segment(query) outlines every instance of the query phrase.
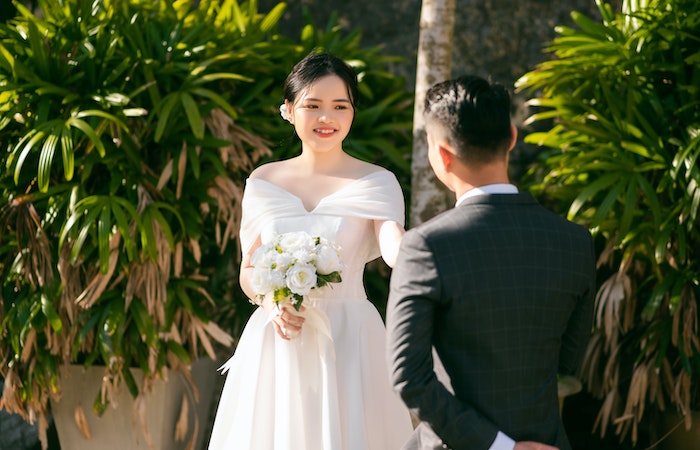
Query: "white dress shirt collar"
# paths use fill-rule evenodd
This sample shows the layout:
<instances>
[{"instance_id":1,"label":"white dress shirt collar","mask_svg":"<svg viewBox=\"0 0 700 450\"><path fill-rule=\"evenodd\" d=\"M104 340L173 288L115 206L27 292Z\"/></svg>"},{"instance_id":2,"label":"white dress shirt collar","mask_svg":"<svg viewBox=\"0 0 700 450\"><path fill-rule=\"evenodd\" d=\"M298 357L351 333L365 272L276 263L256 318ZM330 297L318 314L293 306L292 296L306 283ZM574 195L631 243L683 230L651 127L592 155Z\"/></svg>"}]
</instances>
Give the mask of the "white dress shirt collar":
<instances>
[{"instance_id":1,"label":"white dress shirt collar","mask_svg":"<svg viewBox=\"0 0 700 450\"><path fill-rule=\"evenodd\" d=\"M480 195L491 194L516 194L519 192L516 186L512 184L499 183L497 184L485 185L473 188L464 193L456 202L456 206L459 206L462 202L468 198Z\"/></svg>"}]
</instances>

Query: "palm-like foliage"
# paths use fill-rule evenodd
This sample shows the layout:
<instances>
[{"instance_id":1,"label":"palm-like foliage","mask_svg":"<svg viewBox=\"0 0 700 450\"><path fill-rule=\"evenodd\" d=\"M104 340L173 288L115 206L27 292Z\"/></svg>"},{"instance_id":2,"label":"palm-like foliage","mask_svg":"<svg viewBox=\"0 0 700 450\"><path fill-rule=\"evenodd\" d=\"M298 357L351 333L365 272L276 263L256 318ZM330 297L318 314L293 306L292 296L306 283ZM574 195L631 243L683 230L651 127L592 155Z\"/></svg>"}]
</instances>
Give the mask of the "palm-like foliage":
<instances>
[{"instance_id":1,"label":"palm-like foliage","mask_svg":"<svg viewBox=\"0 0 700 450\"><path fill-rule=\"evenodd\" d=\"M319 44L363 65L363 91L378 105L358 121L394 123L385 129L370 130L358 141L370 149L373 142L397 153L410 132L410 93L381 91L384 86L398 87L399 80L383 73L375 50L360 50L358 34L347 40L335 26L323 32L309 25L299 44L274 33L285 6L282 2L267 14L259 14L256 1L235 1L39 0L42 15L36 16L16 2L20 15L0 27L0 142L3 148L0 181L0 321L0 371L6 379L2 406L46 427L49 397L60 393L59 366L73 362L106 365L103 392L109 394L124 384L140 402L154 379L165 376L168 369L186 369L191 359L206 354L214 359L217 343L228 346L251 310L237 287L239 207L245 176L291 129L278 115L283 79L296 61ZM146 378L138 387L128 368L141 367ZM102 412L111 398L96 394L94 411ZM405 162L395 153L390 168Z\"/></svg>"},{"instance_id":2,"label":"palm-like foliage","mask_svg":"<svg viewBox=\"0 0 700 450\"><path fill-rule=\"evenodd\" d=\"M696 164L700 151L700 4L695 0L650 0L646 2L624 1L622 14L614 14L608 4L598 2L603 21L598 24L574 12L577 29L560 27L548 50L557 57L544 63L517 82L520 88L541 94L529 102L540 109L530 120L546 126L546 130L528 135L526 141L549 147L531 174L540 179L533 187L568 208L568 217L588 225L603 244L598 261L601 284L597 297L597 312L594 332L581 372L590 392L604 399L597 423L603 434L611 423L621 437L630 436L636 443L638 426L649 409L678 408L690 425L690 409L698 406L700 382L700 348L697 301L700 290L700 232L696 224L700 199L700 170Z\"/></svg>"}]
</instances>

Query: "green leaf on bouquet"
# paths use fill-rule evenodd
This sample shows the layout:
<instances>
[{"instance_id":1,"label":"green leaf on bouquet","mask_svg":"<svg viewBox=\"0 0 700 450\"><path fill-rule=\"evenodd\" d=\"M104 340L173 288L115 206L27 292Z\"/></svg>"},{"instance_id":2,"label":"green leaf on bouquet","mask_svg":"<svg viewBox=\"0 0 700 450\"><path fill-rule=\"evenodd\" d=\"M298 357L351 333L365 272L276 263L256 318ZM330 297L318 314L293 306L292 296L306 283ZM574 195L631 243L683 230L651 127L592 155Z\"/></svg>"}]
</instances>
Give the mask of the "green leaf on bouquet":
<instances>
[{"instance_id":1,"label":"green leaf on bouquet","mask_svg":"<svg viewBox=\"0 0 700 450\"><path fill-rule=\"evenodd\" d=\"M292 295L292 293L290 289L286 287L284 287L274 291L273 296L273 300L275 304L279 305L283 303L289 299Z\"/></svg>"},{"instance_id":2,"label":"green leaf on bouquet","mask_svg":"<svg viewBox=\"0 0 700 450\"><path fill-rule=\"evenodd\" d=\"M304 298L302 295L296 294L292 294L291 298L292 306L296 309L298 312L302 304Z\"/></svg>"},{"instance_id":3,"label":"green leaf on bouquet","mask_svg":"<svg viewBox=\"0 0 700 450\"><path fill-rule=\"evenodd\" d=\"M341 275L339 271L335 271L329 274L317 274L317 286L322 287L330 283L338 283L342 281Z\"/></svg>"}]
</instances>

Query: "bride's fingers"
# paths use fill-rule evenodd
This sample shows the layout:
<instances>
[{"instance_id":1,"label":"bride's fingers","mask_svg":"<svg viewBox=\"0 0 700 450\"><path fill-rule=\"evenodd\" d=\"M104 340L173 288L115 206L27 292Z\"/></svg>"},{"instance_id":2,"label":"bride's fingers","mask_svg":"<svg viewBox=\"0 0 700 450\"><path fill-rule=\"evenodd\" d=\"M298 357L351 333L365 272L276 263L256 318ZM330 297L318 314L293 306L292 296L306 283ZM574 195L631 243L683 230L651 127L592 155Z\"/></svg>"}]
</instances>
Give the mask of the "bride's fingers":
<instances>
[{"instance_id":1,"label":"bride's fingers","mask_svg":"<svg viewBox=\"0 0 700 450\"><path fill-rule=\"evenodd\" d=\"M281 310L279 317L283 323L279 324L288 328L301 328L305 320L305 318L297 312L294 308L290 306L284 305Z\"/></svg>"},{"instance_id":2,"label":"bride's fingers","mask_svg":"<svg viewBox=\"0 0 700 450\"><path fill-rule=\"evenodd\" d=\"M286 334L284 328L281 327L277 322L273 321L273 325L276 332L282 339L286 340L290 340L290 339Z\"/></svg>"}]
</instances>

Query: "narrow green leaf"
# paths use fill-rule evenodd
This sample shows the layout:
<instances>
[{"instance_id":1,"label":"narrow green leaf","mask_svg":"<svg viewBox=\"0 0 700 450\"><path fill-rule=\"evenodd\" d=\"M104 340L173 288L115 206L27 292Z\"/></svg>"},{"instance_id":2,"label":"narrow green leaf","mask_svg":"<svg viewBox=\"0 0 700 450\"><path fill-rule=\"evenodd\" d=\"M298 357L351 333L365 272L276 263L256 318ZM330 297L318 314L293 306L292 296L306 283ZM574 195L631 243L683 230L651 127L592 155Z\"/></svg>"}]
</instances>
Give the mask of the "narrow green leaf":
<instances>
[{"instance_id":1,"label":"narrow green leaf","mask_svg":"<svg viewBox=\"0 0 700 450\"><path fill-rule=\"evenodd\" d=\"M659 264L663 263L665 259L668 245L670 241L670 237L672 232L675 227L671 224L665 223L663 227L659 231L656 235L654 257L656 262Z\"/></svg>"},{"instance_id":2,"label":"narrow green leaf","mask_svg":"<svg viewBox=\"0 0 700 450\"><path fill-rule=\"evenodd\" d=\"M88 137L95 147L100 155L100 156L104 157L106 153L103 143L97 133L88 123L81 119L77 117L73 117L68 119L66 123L67 125L78 129L84 133Z\"/></svg>"},{"instance_id":3,"label":"narrow green leaf","mask_svg":"<svg viewBox=\"0 0 700 450\"><path fill-rule=\"evenodd\" d=\"M118 125L122 130L128 130L127 125L120 119L116 116L105 111L97 109L92 109L88 110L81 110L74 116L80 119L88 117L100 117L106 119L110 122Z\"/></svg>"},{"instance_id":4,"label":"narrow green leaf","mask_svg":"<svg viewBox=\"0 0 700 450\"><path fill-rule=\"evenodd\" d=\"M246 27L237 1L232 1L231 4L233 16L233 20L237 28L241 34L246 34Z\"/></svg>"},{"instance_id":5,"label":"narrow green leaf","mask_svg":"<svg viewBox=\"0 0 700 450\"><path fill-rule=\"evenodd\" d=\"M151 214L147 209L141 214L140 229L141 243L142 247L149 258L154 261L157 259L157 252L154 232Z\"/></svg>"},{"instance_id":6,"label":"narrow green leaf","mask_svg":"<svg viewBox=\"0 0 700 450\"><path fill-rule=\"evenodd\" d=\"M55 333L60 333L62 330L62 322L57 312L53 306L50 300L46 295L42 293L41 296L41 309L44 315L51 326Z\"/></svg>"},{"instance_id":7,"label":"narrow green leaf","mask_svg":"<svg viewBox=\"0 0 700 450\"><path fill-rule=\"evenodd\" d=\"M26 22L28 26L28 35L32 53L35 64L36 70L42 78L46 78L49 76L48 65L49 58L47 56L45 48L44 40L35 22L31 20Z\"/></svg>"},{"instance_id":8,"label":"narrow green leaf","mask_svg":"<svg viewBox=\"0 0 700 450\"><path fill-rule=\"evenodd\" d=\"M38 185L40 192L46 193L48 189L49 183L51 176L52 161L55 154L56 148L59 141L59 136L53 133L48 135L42 147L39 159L38 176Z\"/></svg>"},{"instance_id":9,"label":"narrow green leaf","mask_svg":"<svg viewBox=\"0 0 700 450\"><path fill-rule=\"evenodd\" d=\"M635 177L635 181L628 183L624 203L623 212L620 221L620 227L619 231L620 238L620 242L623 242L629 231L632 224L632 220L637 210L637 192L638 182Z\"/></svg>"},{"instance_id":10,"label":"narrow green leaf","mask_svg":"<svg viewBox=\"0 0 700 450\"><path fill-rule=\"evenodd\" d=\"M74 149L71 128L64 126L61 131L61 144L64 172L64 176L67 181L71 181L74 173Z\"/></svg>"},{"instance_id":11,"label":"narrow green leaf","mask_svg":"<svg viewBox=\"0 0 700 450\"><path fill-rule=\"evenodd\" d=\"M127 257L130 262L136 260L136 247L135 243L131 237L130 222L118 201L112 201L110 206L112 214L115 218L117 228L121 236L124 241L124 245L127 252Z\"/></svg>"},{"instance_id":12,"label":"narrow green leaf","mask_svg":"<svg viewBox=\"0 0 700 450\"><path fill-rule=\"evenodd\" d=\"M231 118L236 119L238 118L238 114L229 102L226 101L223 97L208 89L202 88L193 88L190 92L201 97L207 98L211 100L215 103L228 114Z\"/></svg>"},{"instance_id":13,"label":"narrow green leaf","mask_svg":"<svg viewBox=\"0 0 700 450\"><path fill-rule=\"evenodd\" d=\"M592 227L596 227L603 223L609 216L611 210L617 201L620 195L626 186L625 180L620 180L609 189L603 200L599 203L590 225ZM629 206L625 205L625 209Z\"/></svg>"},{"instance_id":14,"label":"narrow green leaf","mask_svg":"<svg viewBox=\"0 0 700 450\"><path fill-rule=\"evenodd\" d=\"M122 366L122 371L123 379L132 397L136 398L139 394L139 388L137 383L131 371L131 367L128 365Z\"/></svg>"},{"instance_id":15,"label":"narrow green leaf","mask_svg":"<svg viewBox=\"0 0 700 450\"><path fill-rule=\"evenodd\" d=\"M200 162L199 155L196 150L196 148L192 145L187 145L186 148L187 153L189 162L192 169L195 180L200 178ZM184 174L180 174L180 176L184 176Z\"/></svg>"},{"instance_id":16,"label":"narrow green leaf","mask_svg":"<svg viewBox=\"0 0 700 450\"><path fill-rule=\"evenodd\" d=\"M6 47L0 43L0 54L5 60L8 64L12 72L13 78L15 78L18 76L14 73L15 71L15 59L12 53L13 52L8 51Z\"/></svg>"},{"instance_id":17,"label":"narrow green leaf","mask_svg":"<svg viewBox=\"0 0 700 450\"><path fill-rule=\"evenodd\" d=\"M99 255L100 271L102 274L106 274L109 268L110 248L110 241L112 225L111 222L111 214L112 208L108 205L104 205L101 211L97 226L98 232L98 241Z\"/></svg>"},{"instance_id":18,"label":"narrow green leaf","mask_svg":"<svg viewBox=\"0 0 700 450\"><path fill-rule=\"evenodd\" d=\"M664 162L663 157L655 154L653 155L649 152L647 148L637 143L629 141L621 141L620 144L623 149L641 156L645 158L652 159L660 162Z\"/></svg>"},{"instance_id":19,"label":"narrow green leaf","mask_svg":"<svg viewBox=\"0 0 700 450\"><path fill-rule=\"evenodd\" d=\"M70 260L73 265L76 262L81 253L85 241L89 235L90 231L95 227L95 222L100 214L104 205L104 200L98 197L98 201L92 209L88 209L83 219L82 225L79 228L78 234L73 245L71 252Z\"/></svg>"},{"instance_id":20,"label":"narrow green leaf","mask_svg":"<svg viewBox=\"0 0 700 450\"><path fill-rule=\"evenodd\" d=\"M180 344L171 340L167 340L167 347L169 351L176 355L179 360L186 364L190 364L191 360L189 354L185 348Z\"/></svg>"},{"instance_id":21,"label":"narrow green leaf","mask_svg":"<svg viewBox=\"0 0 700 450\"><path fill-rule=\"evenodd\" d=\"M181 92L180 96L181 102L186 114L190 128L195 137L199 139L202 139L204 135L204 126L198 106L192 96L187 92Z\"/></svg>"},{"instance_id":22,"label":"narrow green leaf","mask_svg":"<svg viewBox=\"0 0 700 450\"><path fill-rule=\"evenodd\" d=\"M158 118L154 138L155 142L160 142L161 139L169 120L171 112L179 100L180 92L174 92L167 95L159 105L158 112Z\"/></svg>"},{"instance_id":23,"label":"narrow green leaf","mask_svg":"<svg viewBox=\"0 0 700 450\"><path fill-rule=\"evenodd\" d=\"M581 192L575 199L569 209L568 216L569 220L575 218L579 211L586 202L591 201L593 197L603 190L607 188L618 180L618 174L609 173L604 175L603 175L585 188Z\"/></svg>"},{"instance_id":24,"label":"narrow green leaf","mask_svg":"<svg viewBox=\"0 0 700 450\"><path fill-rule=\"evenodd\" d=\"M140 300L135 298L130 304L129 309L140 334L141 340L149 345L153 344L157 339L156 327L146 308Z\"/></svg>"},{"instance_id":25,"label":"narrow green leaf","mask_svg":"<svg viewBox=\"0 0 700 450\"><path fill-rule=\"evenodd\" d=\"M653 224L655 228L658 228L658 225L662 219L661 214L661 207L659 199L657 194L654 188L647 179L639 175L636 179L640 188L645 195L642 197L651 209L653 220Z\"/></svg>"},{"instance_id":26,"label":"narrow green leaf","mask_svg":"<svg viewBox=\"0 0 700 450\"><path fill-rule=\"evenodd\" d=\"M260 30L265 33L271 31L279 22L283 16L286 9L287 4L282 2L277 4L265 17L260 24Z\"/></svg>"},{"instance_id":27,"label":"narrow green leaf","mask_svg":"<svg viewBox=\"0 0 700 450\"><path fill-rule=\"evenodd\" d=\"M44 138L45 133L44 131L36 130L32 130L27 135L28 140L24 144L24 139L18 143L17 150L21 149L17 158L14 173L14 182L18 185L20 175L24 162L35 144ZM8 164L10 164L12 160L8 159Z\"/></svg>"}]
</instances>

